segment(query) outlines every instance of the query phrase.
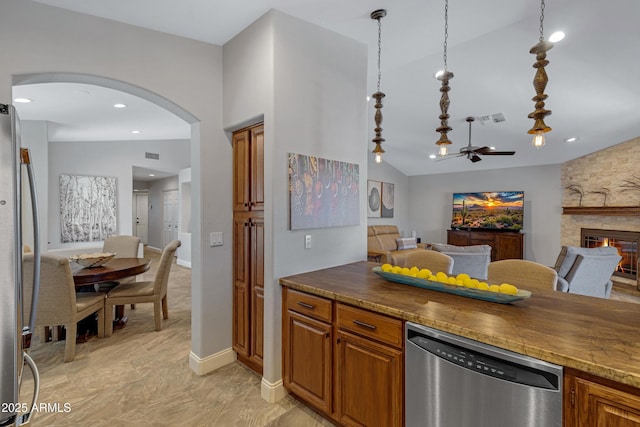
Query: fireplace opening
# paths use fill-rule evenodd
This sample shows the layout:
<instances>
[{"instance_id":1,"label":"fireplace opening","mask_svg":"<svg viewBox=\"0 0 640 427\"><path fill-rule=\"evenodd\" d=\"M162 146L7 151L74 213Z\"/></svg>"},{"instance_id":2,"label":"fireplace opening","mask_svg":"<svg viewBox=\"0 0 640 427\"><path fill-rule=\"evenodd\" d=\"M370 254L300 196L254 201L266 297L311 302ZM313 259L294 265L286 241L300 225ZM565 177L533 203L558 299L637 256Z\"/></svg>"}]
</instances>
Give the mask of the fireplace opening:
<instances>
[{"instance_id":1,"label":"fireplace opening","mask_svg":"<svg viewBox=\"0 0 640 427\"><path fill-rule=\"evenodd\" d=\"M590 248L608 246L616 247L619 254L622 258L617 267L614 276L622 277L637 280L638 271L638 249L640 242L640 232L635 232L615 230L591 229L581 228L581 237L582 247Z\"/></svg>"}]
</instances>

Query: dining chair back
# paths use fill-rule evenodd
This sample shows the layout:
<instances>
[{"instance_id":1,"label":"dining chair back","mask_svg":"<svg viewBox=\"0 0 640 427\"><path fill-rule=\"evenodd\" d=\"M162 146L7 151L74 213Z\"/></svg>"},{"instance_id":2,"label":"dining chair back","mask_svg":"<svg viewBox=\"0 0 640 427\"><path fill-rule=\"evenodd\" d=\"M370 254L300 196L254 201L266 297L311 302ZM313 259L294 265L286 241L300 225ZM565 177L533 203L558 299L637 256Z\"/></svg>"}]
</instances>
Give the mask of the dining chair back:
<instances>
[{"instance_id":1,"label":"dining chair back","mask_svg":"<svg viewBox=\"0 0 640 427\"><path fill-rule=\"evenodd\" d=\"M167 288L170 270L174 259L176 250L182 243L178 240L174 240L167 245L163 250L160 259L158 267L153 280L128 283L123 283L109 291L105 300L105 335L110 337L113 332L113 306L118 305L146 303L154 303L154 310L155 330L162 330L162 319L168 319Z\"/></svg>"},{"instance_id":2,"label":"dining chair back","mask_svg":"<svg viewBox=\"0 0 640 427\"><path fill-rule=\"evenodd\" d=\"M434 274L438 272L443 272L447 274L451 274L454 266L454 259L450 256L436 251L424 249L426 250L416 251L409 254L405 257L403 267L411 267L415 266L421 269L426 268L432 271Z\"/></svg>"},{"instance_id":3,"label":"dining chair back","mask_svg":"<svg viewBox=\"0 0 640 427\"><path fill-rule=\"evenodd\" d=\"M107 252L116 253L115 258L134 258L138 257L139 246L141 241L140 237L128 235L116 235L118 236L113 236L106 239L103 244L103 252Z\"/></svg>"},{"instance_id":4,"label":"dining chair back","mask_svg":"<svg viewBox=\"0 0 640 427\"><path fill-rule=\"evenodd\" d=\"M543 289L556 290L557 280L557 272L552 268L529 260L513 259L508 259L491 262L488 267L488 275L487 282L490 284L497 284L508 283L527 290L538 289Z\"/></svg>"},{"instance_id":5,"label":"dining chair back","mask_svg":"<svg viewBox=\"0 0 640 427\"><path fill-rule=\"evenodd\" d=\"M68 258L44 253L41 257L41 266L39 300L36 316L36 326L44 327L56 325L64 325L66 332L66 337L64 361L69 362L75 358L77 327L77 322L94 313L98 312L98 337L104 337L104 304L105 294L92 292L76 293L72 272ZM31 286L33 275L33 253L23 254L23 266L25 286L25 301L30 301L33 290ZM28 317L31 308L27 305L24 309ZM46 341L46 337L41 336L41 340Z\"/></svg>"}]
</instances>

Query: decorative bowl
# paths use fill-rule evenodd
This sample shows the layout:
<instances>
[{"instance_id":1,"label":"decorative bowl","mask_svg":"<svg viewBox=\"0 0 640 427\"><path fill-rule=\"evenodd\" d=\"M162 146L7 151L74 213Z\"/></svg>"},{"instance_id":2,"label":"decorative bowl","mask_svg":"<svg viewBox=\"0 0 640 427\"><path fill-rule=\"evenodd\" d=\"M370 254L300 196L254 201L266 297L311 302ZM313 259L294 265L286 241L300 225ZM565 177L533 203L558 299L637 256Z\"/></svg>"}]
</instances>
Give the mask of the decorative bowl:
<instances>
[{"instance_id":1,"label":"decorative bowl","mask_svg":"<svg viewBox=\"0 0 640 427\"><path fill-rule=\"evenodd\" d=\"M98 253L84 254L74 255L69 258L71 262L72 261L77 263L86 268L90 268L99 267L103 265L114 257L116 253L105 252L103 253Z\"/></svg>"}]
</instances>

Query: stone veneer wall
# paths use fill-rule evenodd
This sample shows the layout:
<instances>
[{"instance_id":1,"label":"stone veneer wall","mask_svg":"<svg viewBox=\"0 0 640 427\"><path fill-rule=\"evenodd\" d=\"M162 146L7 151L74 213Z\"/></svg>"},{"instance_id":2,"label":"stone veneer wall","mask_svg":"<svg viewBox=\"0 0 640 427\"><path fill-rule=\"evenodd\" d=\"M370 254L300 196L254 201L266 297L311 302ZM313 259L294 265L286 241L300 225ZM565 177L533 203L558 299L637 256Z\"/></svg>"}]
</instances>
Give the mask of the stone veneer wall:
<instances>
[{"instance_id":1,"label":"stone veneer wall","mask_svg":"<svg viewBox=\"0 0 640 427\"><path fill-rule=\"evenodd\" d=\"M640 190L631 191L620 187L624 179L630 179L633 175L640 176L640 137L634 139L562 164L561 183L563 190L562 206L579 206L579 196L573 195L565 188L571 184L580 184L584 191L582 206L603 206L604 197L600 194L590 193L605 188L609 189L610 193L607 197L607 206L640 206ZM562 231L561 240L562 245L580 246L580 228L593 228L632 231L640 231L640 216L610 216L588 215L562 215L561 224Z\"/></svg>"}]
</instances>

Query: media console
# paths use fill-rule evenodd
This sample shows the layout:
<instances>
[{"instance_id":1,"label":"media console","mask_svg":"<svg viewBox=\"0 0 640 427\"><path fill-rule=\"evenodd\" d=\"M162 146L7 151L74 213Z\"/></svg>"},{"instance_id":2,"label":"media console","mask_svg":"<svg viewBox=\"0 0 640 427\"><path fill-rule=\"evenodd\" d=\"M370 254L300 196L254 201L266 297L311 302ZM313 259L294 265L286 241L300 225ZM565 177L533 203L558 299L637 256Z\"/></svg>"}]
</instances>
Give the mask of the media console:
<instances>
[{"instance_id":1,"label":"media console","mask_svg":"<svg viewBox=\"0 0 640 427\"><path fill-rule=\"evenodd\" d=\"M447 230L447 243L453 245L459 246L482 245L488 245L492 247L491 257L491 261L507 259L524 259L524 234L517 232L482 230Z\"/></svg>"}]
</instances>

